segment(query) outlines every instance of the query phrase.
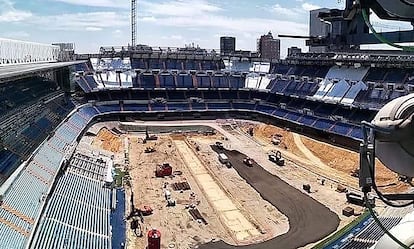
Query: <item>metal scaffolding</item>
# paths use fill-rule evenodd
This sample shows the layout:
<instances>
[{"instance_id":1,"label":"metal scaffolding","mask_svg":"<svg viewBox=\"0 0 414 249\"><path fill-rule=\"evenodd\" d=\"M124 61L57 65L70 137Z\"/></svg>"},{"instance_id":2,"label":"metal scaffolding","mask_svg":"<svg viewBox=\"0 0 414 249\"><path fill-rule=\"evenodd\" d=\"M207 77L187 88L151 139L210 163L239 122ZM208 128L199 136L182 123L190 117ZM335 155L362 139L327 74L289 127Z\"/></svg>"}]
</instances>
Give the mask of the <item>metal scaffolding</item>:
<instances>
[{"instance_id":1,"label":"metal scaffolding","mask_svg":"<svg viewBox=\"0 0 414 249\"><path fill-rule=\"evenodd\" d=\"M13 40L0 38L0 65L20 64L25 63L51 62L57 61L59 56L60 49L58 46L29 42Z\"/></svg>"}]
</instances>

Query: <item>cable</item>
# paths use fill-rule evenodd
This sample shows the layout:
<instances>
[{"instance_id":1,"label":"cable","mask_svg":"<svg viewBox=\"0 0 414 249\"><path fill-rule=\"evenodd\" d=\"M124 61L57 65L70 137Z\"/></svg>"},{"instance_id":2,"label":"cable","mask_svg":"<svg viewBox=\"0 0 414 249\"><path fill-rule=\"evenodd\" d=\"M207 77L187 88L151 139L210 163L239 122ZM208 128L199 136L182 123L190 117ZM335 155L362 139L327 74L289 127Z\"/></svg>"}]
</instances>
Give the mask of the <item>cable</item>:
<instances>
[{"instance_id":1,"label":"cable","mask_svg":"<svg viewBox=\"0 0 414 249\"><path fill-rule=\"evenodd\" d=\"M368 200L368 196L366 192L364 195L366 206L374 220L385 234L386 234L395 242L400 246L405 249L409 249L411 248L403 243L387 230L376 215L369 201Z\"/></svg>"},{"instance_id":2,"label":"cable","mask_svg":"<svg viewBox=\"0 0 414 249\"><path fill-rule=\"evenodd\" d=\"M380 200L382 201L389 206L397 208L403 208L412 205L414 205L414 201L412 201L402 204L397 204L392 201L387 199L381 192L378 188L376 184L375 179L374 168L369 167L369 174L372 180L372 188L375 192ZM379 127L374 125L374 124L364 121L362 121L362 125L365 127L371 128L375 131L383 133L390 134L393 129ZM374 160L374 164L375 166L375 162Z\"/></svg>"},{"instance_id":3,"label":"cable","mask_svg":"<svg viewBox=\"0 0 414 249\"><path fill-rule=\"evenodd\" d=\"M413 52L414 51L414 47L412 46L405 46L396 44L388 40L376 31L372 25L369 20L369 16L366 9L362 8L361 10L363 18L366 24L369 28L370 30L377 39L383 43L396 48L401 49L405 51L409 51ZM360 4L361 4L359 0L358 2Z\"/></svg>"}]
</instances>

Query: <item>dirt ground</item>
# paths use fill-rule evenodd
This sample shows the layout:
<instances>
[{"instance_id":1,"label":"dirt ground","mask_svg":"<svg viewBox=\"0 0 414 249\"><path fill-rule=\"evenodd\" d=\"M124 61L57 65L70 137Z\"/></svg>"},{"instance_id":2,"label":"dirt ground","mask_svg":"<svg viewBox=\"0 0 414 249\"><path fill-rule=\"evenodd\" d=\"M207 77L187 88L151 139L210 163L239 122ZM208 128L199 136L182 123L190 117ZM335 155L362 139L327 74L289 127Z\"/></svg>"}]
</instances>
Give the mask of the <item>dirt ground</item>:
<instances>
[{"instance_id":1,"label":"dirt ground","mask_svg":"<svg viewBox=\"0 0 414 249\"><path fill-rule=\"evenodd\" d=\"M154 214L144 218L143 229L144 233L154 227L160 229L162 234L162 249L171 246L175 248L193 248L197 245L207 243L213 240L222 240L229 244L236 245L242 245L261 242L269 240L276 236L287 232L289 227L287 218L282 214L270 203L262 199L258 193L244 180L235 172L222 167L215 154L209 146L222 136L208 137L200 135L191 136L189 146L204 164L215 181L239 210L257 229L259 233L249 239L239 240L227 225L226 220L230 218L227 213L224 221L220 212L211 201L200 183L187 167L172 138L167 135L159 137L159 141L142 144L142 139L136 136L128 135L129 140L130 162L129 170L132 180L131 190L127 190L127 197L132 189L134 196L134 205L138 207L149 204L154 210ZM173 170L181 171L182 175L173 177L159 178L154 177L155 166L164 162L168 162L173 166ZM187 204L195 204L209 224L205 225L193 220L186 208ZM128 245L132 248L145 248L147 242L145 238L139 238L128 228ZM191 187L191 191L178 192L171 190L170 183L187 181ZM177 205L173 207L167 207L164 195L165 185L171 192L173 198L177 200ZM152 146L157 150L153 153L143 153L146 146ZM196 198L190 198L190 192L195 193ZM209 156L214 156L215 160L211 161ZM127 205L127 214L129 214L129 205ZM199 150L197 153L196 146Z\"/></svg>"},{"instance_id":2,"label":"dirt ground","mask_svg":"<svg viewBox=\"0 0 414 249\"><path fill-rule=\"evenodd\" d=\"M307 137L301 136L303 142L312 153L316 156L322 160L322 162L335 169L346 173L350 173L351 171L359 168L359 154L345 149L335 147L331 145L324 143L316 141ZM398 174L392 171L387 168L378 160L376 160L376 179L378 186L387 186L382 188L391 192L400 192L407 191L409 186L399 181L398 180Z\"/></svg>"},{"instance_id":3,"label":"dirt ground","mask_svg":"<svg viewBox=\"0 0 414 249\"><path fill-rule=\"evenodd\" d=\"M292 133L276 127L256 126L255 131L256 135L252 138L237 131L232 131L228 134L221 129L222 134L208 137L200 135L193 135L188 137L194 151L198 148L197 156L202 161L213 177L241 211L257 228L263 235L241 243L236 240L220 218L219 214L206 196L205 192L192 174L173 142L171 136L162 135L159 140L154 142L142 143L143 135L127 135L129 147L129 164L128 168L132 179L132 188L126 187L127 199L126 216L130 213L129 199L132 190L134 194L134 203L137 208L147 204L154 209L154 214L144 218L143 229L144 237L138 238L129 227L131 222L127 222L127 240L128 248L145 248L147 241L145 235L152 228L158 228L162 234L162 248L190 248L213 241L223 240L226 244L239 245L266 242L289 231L289 221L285 215L286 210L282 212L276 208L276 204L264 199L253 186L249 183L234 169L228 169L218 162L217 155L209 146L219 140L228 148L241 150L252 157L267 171L276 176L303 193L302 184L309 183L312 187L311 197L324 205L340 216L339 229L354 219L341 216L342 208L346 206L353 206L357 213L361 211L357 207L347 204L344 195L336 192L336 183L328 180L324 186L320 185L318 176L288 161L286 167L277 167L267 159L267 152L275 147L270 144L273 131L288 139L284 142L290 152L305 156L296 144ZM155 178L155 165L168 162L173 166L173 170L181 171L183 175L177 175L172 178ZM190 204L195 204L208 223L207 225L198 222L193 219L185 207ZM171 183L186 181L192 186L190 191L177 192L172 190ZM175 207L167 207L164 195L165 187L170 191L177 204ZM148 146L153 146L157 152L148 154L143 151ZM110 131L102 129L109 139L113 139L114 135ZM120 146L118 150L122 149L122 142L125 137L118 138ZM265 145L260 145L253 140L261 141ZM190 193L195 193L194 197L190 197Z\"/></svg>"},{"instance_id":4,"label":"dirt ground","mask_svg":"<svg viewBox=\"0 0 414 249\"><path fill-rule=\"evenodd\" d=\"M215 239L220 239L230 243L234 243L231 237L218 219L216 214L204 196L202 192L186 167L171 138L167 136L161 136L158 141L142 144L142 139L135 136L129 136L130 143L130 174L132 178L132 187L131 189L134 193L134 203L136 207L147 205L151 206L155 212L152 215L145 217L142 226L144 234L153 227L157 228L161 231L162 237L162 243L161 248L178 248L182 249L191 248L199 244L205 243ZM174 171L181 171L183 175L178 175L173 177L155 178L155 165L167 162L172 165ZM147 245L146 237L140 238L135 236L129 228L127 233L128 243L128 248L145 248ZM195 204L208 223L207 225L198 222L193 219L185 207L191 204ZM170 185L174 183L187 181L192 189L188 191L173 191ZM172 198L176 200L176 207L168 207L164 194L165 189L171 191ZM153 146L157 152L147 154L143 152L146 146ZM192 192L195 196L191 197Z\"/></svg>"},{"instance_id":5,"label":"dirt ground","mask_svg":"<svg viewBox=\"0 0 414 249\"><path fill-rule=\"evenodd\" d=\"M358 153L341 148L300 135L302 142L311 153L318 158L324 164L335 170L349 176L352 171L359 168L359 155ZM272 125L261 124L259 125L254 125L254 137L258 139L263 143L270 144L273 136L277 134L282 135L281 144L276 148L290 152L297 156L306 160L309 160L296 143L292 132ZM390 193L407 191L410 187L410 185L398 181L398 174L395 173L386 168L378 159L376 162L376 180L378 185L385 191ZM358 178L351 178L344 176L349 185L357 186ZM244 125L243 130L247 130L250 125Z\"/></svg>"},{"instance_id":6,"label":"dirt ground","mask_svg":"<svg viewBox=\"0 0 414 249\"><path fill-rule=\"evenodd\" d=\"M120 136L116 135L106 128L105 127L100 129L98 133L93 142L93 146L98 146L105 150L107 150L116 153L121 152L122 146L122 140Z\"/></svg>"},{"instance_id":7,"label":"dirt ground","mask_svg":"<svg viewBox=\"0 0 414 249\"><path fill-rule=\"evenodd\" d=\"M274 126L270 125L266 125L262 124L264 125L255 125L254 128L254 133L257 138L268 143L272 141L273 136L278 135L282 136L281 137L281 144L278 146L284 149L293 153L298 156L304 157L304 155L296 145L292 133L288 130ZM247 130L246 127L243 127L243 130Z\"/></svg>"}]
</instances>

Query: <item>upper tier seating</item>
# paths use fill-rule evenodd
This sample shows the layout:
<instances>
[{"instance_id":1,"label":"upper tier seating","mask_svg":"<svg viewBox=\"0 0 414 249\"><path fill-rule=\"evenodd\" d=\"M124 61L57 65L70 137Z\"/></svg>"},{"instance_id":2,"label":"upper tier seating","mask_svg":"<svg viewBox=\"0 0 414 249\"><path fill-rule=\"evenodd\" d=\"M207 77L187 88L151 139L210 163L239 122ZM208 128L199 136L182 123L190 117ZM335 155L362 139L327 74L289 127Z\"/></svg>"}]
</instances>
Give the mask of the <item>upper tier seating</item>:
<instances>
[{"instance_id":1,"label":"upper tier seating","mask_svg":"<svg viewBox=\"0 0 414 249\"><path fill-rule=\"evenodd\" d=\"M151 70L151 69L168 70L194 70L198 71L201 70L218 71L224 68L224 62L215 60L196 60L174 59L131 59L131 65L132 69Z\"/></svg>"}]
</instances>

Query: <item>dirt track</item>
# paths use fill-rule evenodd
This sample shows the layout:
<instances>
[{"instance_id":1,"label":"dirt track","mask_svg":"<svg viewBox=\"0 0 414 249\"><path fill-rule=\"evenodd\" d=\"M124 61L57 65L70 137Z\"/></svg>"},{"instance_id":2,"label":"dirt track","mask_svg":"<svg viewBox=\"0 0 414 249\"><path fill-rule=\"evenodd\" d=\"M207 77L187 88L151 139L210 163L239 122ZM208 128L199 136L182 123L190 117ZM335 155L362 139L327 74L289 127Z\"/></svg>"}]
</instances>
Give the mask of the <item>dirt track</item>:
<instances>
[{"instance_id":1,"label":"dirt track","mask_svg":"<svg viewBox=\"0 0 414 249\"><path fill-rule=\"evenodd\" d=\"M327 236L336 230L339 224L339 219L337 215L324 206L307 195L289 185L276 176L269 173L256 163L251 167L245 166L242 161L245 156L237 151L224 151L239 174L244 179L255 189L260 193L263 198L268 201L289 218L290 229L287 233L265 242L258 244L240 247L248 249L292 249L302 247L310 243L315 242ZM236 248L221 241L215 243L211 242L200 246L201 249L229 249ZM213 150L218 151L216 147L212 146Z\"/></svg>"}]
</instances>

